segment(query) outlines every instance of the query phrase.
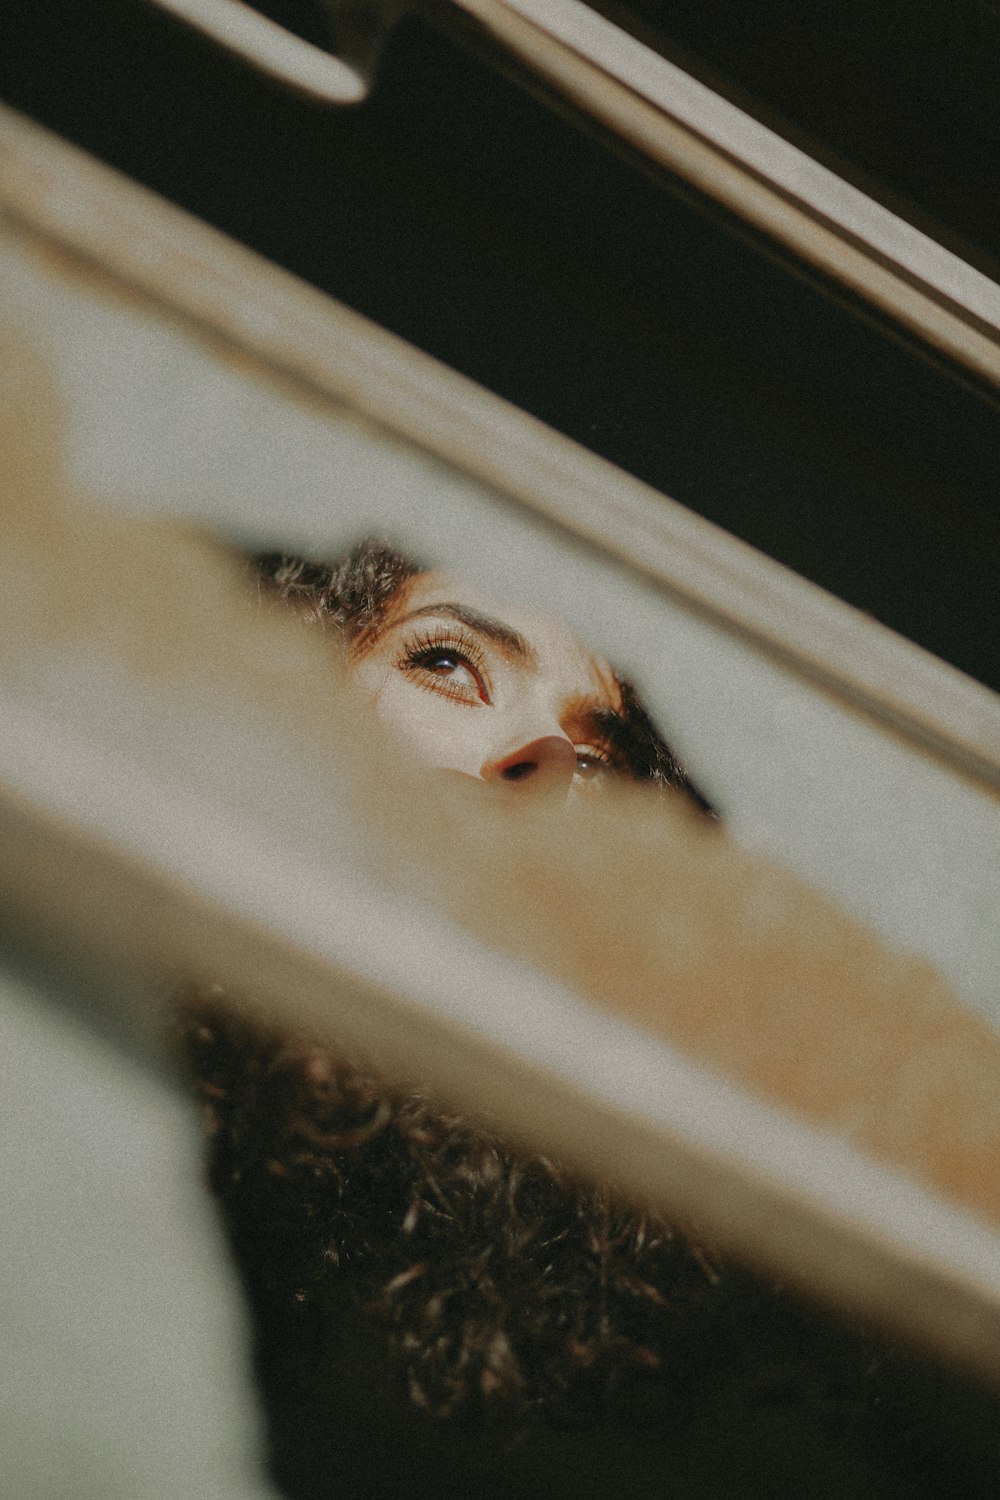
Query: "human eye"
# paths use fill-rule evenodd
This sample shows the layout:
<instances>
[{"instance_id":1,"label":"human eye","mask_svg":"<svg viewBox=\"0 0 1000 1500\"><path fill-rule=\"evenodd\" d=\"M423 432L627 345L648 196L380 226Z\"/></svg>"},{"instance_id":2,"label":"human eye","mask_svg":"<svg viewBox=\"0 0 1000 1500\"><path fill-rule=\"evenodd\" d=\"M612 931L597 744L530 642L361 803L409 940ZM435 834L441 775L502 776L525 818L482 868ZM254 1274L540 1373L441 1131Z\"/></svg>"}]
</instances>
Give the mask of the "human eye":
<instances>
[{"instance_id":1,"label":"human eye","mask_svg":"<svg viewBox=\"0 0 1000 1500\"><path fill-rule=\"evenodd\" d=\"M401 670L413 676L421 685L455 700L472 704L480 702L490 703L490 695L482 651L475 639L464 632L442 634L419 635L405 644L398 664Z\"/></svg>"},{"instance_id":2,"label":"human eye","mask_svg":"<svg viewBox=\"0 0 1000 1500\"><path fill-rule=\"evenodd\" d=\"M605 780L614 769L609 752L592 746L577 746L576 751L576 775L580 780L589 784L598 784Z\"/></svg>"}]
</instances>

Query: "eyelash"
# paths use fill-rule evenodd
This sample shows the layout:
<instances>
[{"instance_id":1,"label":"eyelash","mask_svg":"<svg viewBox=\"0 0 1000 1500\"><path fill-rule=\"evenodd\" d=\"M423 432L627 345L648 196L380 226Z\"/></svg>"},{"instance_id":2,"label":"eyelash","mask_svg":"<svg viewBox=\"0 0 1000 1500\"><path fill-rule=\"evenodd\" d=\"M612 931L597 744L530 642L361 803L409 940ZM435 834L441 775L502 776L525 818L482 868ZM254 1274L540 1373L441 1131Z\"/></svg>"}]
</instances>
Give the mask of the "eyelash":
<instances>
[{"instance_id":1,"label":"eyelash","mask_svg":"<svg viewBox=\"0 0 1000 1500\"><path fill-rule=\"evenodd\" d=\"M448 655L472 674L477 683L478 701L490 703L491 695L484 657L476 638L462 628L444 633L425 632L406 643L397 664L400 670L418 675L425 674L424 681L430 689L458 702L469 703L473 702L469 691L433 670L432 658Z\"/></svg>"}]
</instances>

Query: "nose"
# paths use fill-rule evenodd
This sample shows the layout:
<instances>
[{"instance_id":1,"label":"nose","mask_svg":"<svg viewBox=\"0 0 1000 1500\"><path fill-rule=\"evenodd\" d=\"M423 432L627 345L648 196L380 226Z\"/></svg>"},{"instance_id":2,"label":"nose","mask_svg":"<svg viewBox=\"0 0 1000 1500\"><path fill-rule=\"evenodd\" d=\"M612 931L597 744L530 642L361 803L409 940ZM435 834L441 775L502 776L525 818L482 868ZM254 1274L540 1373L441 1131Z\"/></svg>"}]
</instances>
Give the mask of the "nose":
<instances>
[{"instance_id":1,"label":"nose","mask_svg":"<svg viewBox=\"0 0 1000 1500\"><path fill-rule=\"evenodd\" d=\"M482 778L494 782L515 783L531 789L567 790L576 769L576 752L573 744L565 734L549 733L523 742L494 759L485 762L480 773Z\"/></svg>"}]
</instances>

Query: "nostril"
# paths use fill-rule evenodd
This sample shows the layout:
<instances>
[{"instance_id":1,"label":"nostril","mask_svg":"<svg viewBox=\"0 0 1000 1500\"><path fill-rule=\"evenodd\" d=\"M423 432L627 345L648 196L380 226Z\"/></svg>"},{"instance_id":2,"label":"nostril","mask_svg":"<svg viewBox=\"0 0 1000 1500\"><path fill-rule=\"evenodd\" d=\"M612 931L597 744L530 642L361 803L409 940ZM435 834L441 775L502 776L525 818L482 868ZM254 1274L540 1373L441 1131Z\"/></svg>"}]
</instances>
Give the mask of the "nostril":
<instances>
[{"instance_id":1,"label":"nostril","mask_svg":"<svg viewBox=\"0 0 1000 1500\"><path fill-rule=\"evenodd\" d=\"M573 743L568 737L560 732L529 739L526 735L516 740L507 754L497 756L484 763L480 774L485 780L515 783L548 788L564 785L568 788L577 759Z\"/></svg>"},{"instance_id":2,"label":"nostril","mask_svg":"<svg viewBox=\"0 0 1000 1500\"><path fill-rule=\"evenodd\" d=\"M501 773L501 778L510 781L519 781L537 771L537 762L527 760L505 767Z\"/></svg>"}]
</instances>

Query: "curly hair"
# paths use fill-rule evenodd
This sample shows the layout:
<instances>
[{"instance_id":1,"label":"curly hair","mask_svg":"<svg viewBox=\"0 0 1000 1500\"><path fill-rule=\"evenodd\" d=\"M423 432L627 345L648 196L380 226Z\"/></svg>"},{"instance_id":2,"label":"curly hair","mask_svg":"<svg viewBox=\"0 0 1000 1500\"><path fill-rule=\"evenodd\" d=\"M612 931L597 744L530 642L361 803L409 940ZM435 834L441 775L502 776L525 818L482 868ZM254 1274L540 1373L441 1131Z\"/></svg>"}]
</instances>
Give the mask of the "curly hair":
<instances>
[{"instance_id":1,"label":"curly hair","mask_svg":"<svg viewBox=\"0 0 1000 1500\"><path fill-rule=\"evenodd\" d=\"M412 1403L434 1416L473 1418L514 1404L558 1423L590 1420L602 1406L650 1420L678 1401L683 1386L669 1377L690 1327L689 1313L719 1275L712 1259L665 1223L615 1203L544 1157L523 1158L460 1118L436 1109L421 1095L394 1092L372 1074L315 1045L240 1023L223 1008L203 1004L189 1012L185 1038L210 1145L210 1178L254 1304L275 1336L282 1318L291 1318L299 1330L336 1280L350 1280L352 1295L382 1334Z\"/></svg>"},{"instance_id":2,"label":"curly hair","mask_svg":"<svg viewBox=\"0 0 1000 1500\"><path fill-rule=\"evenodd\" d=\"M937 1500L959 1493L980 1500L994 1493L997 1403L879 1339L819 1314L785 1290L719 1261L693 1237L569 1173L548 1158L523 1156L419 1095L393 1090L368 1070L309 1041L244 1023L218 994L190 1002L182 1024L209 1147L209 1178L252 1309L258 1374L269 1423L273 1476L297 1500L327 1500L334 1495L441 1497L604 1495L635 1479L656 1494L796 1496ZM586 1472L564 1481L565 1464L579 1454ZM428 1442L428 1426L448 1434ZM659 1469L668 1453L677 1472Z\"/></svg>"},{"instance_id":3,"label":"curly hair","mask_svg":"<svg viewBox=\"0 0 1000 1500\"><path fill-rule=\"evenodd\" d=\"M359 652L373 639L388 610L406 584L425 569L387 544L368 538L357 545L341 559L331 565L277 552L256 554L251 563L263 586L279 599L299 608L306 620L335 627L350 648Z\"/></svg>"}]
</instances>

